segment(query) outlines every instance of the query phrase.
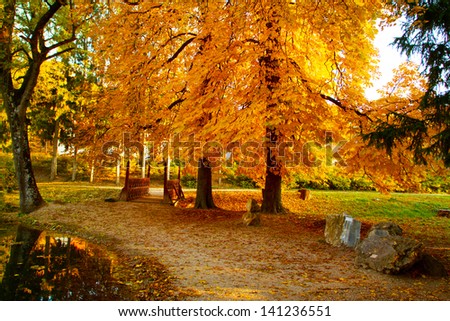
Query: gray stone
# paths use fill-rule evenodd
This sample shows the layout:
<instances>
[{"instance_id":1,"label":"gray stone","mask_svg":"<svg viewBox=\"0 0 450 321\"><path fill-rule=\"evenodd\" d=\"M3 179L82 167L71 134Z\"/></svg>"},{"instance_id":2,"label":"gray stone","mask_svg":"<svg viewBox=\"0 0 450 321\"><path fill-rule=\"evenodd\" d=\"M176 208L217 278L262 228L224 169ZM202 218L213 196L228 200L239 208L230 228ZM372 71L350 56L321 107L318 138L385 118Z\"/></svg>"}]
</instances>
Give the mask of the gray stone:
<instances>
[{"instance_id":1,"label":"gray stone","mask_svg":"<svg viewBox=\"0 0 450 321\"><path fill-rule=\"evenodd\" d=\"M402 229L396 224L392 222L382 222L372 226L368 233L368 237L375 236L383 237L390 236L401 236L403 233Z\"/></svg>"},{"instance_id":2,"label":"gray stone","mask_svg":"<svg viewBox=\"0 0 450 321\"><path fill-rule=\"evenodd\" d=\"M398 274L406 271L410 268L422 258L422 252L423 244L414 240L396 235L390 235L382 237L373 234L361 242L356 248L356 253L357 255L355 261L357 265L365 268L369 268L388 274Z\"/></svg>"},{"instance_id":3,"label":"gray stone","mask_svg":"<svg viewBox=\"0 0 450 321\"><path fill-rule=\"evenodd\" d=\"M345 214L340 214L338 215L328 215L326 218L325 234L325 238L326 242L334 246L339 246L343 244L347 246L354 247L359 243L360 237L361 222L357 221L350 216Z\"/></svg>"},{"instance_id":4,"label":"gray stone","mask_svg":"<svg viewBox=\"0 0 450 321\"><path fill-rule=\"evenodd\" d=\"M341 236L341 243L345 245L350 247L354 247L359 243L360 239L361 222L358 221L349 216L346 216L344 221L343 230Z\"/></svg>"}]
</instances>

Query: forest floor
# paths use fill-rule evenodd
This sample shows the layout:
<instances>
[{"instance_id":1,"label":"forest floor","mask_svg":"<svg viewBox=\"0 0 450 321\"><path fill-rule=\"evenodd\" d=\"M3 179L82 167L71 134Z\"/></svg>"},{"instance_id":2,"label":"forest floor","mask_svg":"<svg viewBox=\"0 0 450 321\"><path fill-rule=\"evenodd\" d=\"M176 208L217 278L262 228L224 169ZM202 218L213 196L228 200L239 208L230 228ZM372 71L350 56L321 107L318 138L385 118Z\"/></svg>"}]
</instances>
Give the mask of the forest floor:
<instances>
[{"instance_id":1,"label":"forest floor","mask_svg":"<svg viewBox=\"0 0 450 321\"><path fill-rule=\"evenodd\" d=\"M433 278L413 272L403 275L387 275L357 267L354 263L355 253L352 249L344 247L333 247L324 241L325 219L321 217L295 214L273 215L262 215L260 227L248 227L241 224L245 200L233 211L224 209L202 210L175 207L161 203L161 197L156 196L130 202L107 203L99 199L77 203L52 203L29 215L19 219L23 222L42 228L80 236L105 247L116 254L120 262L115 271L119 279L130 285L133 299L150 300L274 300L450 300L450 278ZM420 238L429 253L440 259L450 271L449 249L450 241L445 233L440 237ZM363 236L371 225L363 221ZM10 219L15 220L16 216L11 215ZM222 200L218 197L218 206Z\"/></svg>"}]
</instances>

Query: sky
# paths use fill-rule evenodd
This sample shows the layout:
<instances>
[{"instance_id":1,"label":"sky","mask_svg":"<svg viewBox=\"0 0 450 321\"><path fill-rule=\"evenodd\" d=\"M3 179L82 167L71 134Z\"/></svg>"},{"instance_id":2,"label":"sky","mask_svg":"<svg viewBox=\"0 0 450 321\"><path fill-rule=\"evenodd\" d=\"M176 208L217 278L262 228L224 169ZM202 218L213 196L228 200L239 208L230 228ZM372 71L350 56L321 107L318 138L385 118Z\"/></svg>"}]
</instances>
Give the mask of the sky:
<instances>
[{"instance_id":1,"label":"sky","mask_svg":"<svg viewBox=\"0 0 450 321\"><path fill-rule=\"evenodd\" d=\"M401 55L399 51L395 47L390 45L394 40L395 37L401 36L402 32L400 26L393 26L391 27L387 27L383 30L380 30L375 39L374 44L379 51L379 70L380 74L379 79L374 79L373 82L374 86L366 90L366 97L370 100L374 100L380 97L379 96L376 91L381 88L392 79L393 73L393 69L397 68L401 63L407 61L406 55Z\"/></svg>"}]
</instances>

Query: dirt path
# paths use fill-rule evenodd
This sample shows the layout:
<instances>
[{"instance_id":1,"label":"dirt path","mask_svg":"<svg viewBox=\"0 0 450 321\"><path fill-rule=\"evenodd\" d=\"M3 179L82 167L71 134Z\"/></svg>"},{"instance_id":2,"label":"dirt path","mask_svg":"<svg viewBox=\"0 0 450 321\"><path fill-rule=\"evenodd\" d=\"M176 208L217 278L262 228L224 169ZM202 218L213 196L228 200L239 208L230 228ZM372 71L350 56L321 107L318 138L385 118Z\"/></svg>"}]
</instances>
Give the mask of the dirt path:
<instances>
[{"instance_id":1,"label":"dirt path","mask_svg":"<svg viewBox=\"0 0 450 321\"><path fill-rule=\"evenodd\" d=\"M108 203L98 201L81 204L52 204L32 214L30 218L50 226L58 225L82 235L91 235L98 240L102 239L117 253L130 256L156 257L175 278L175 285L184 293L189 293L188 300L450 300L450 288L448 279L439 279L405 276L390 276L358 268L353 264L354 252L349 249L332 247L324 242L323 231L323 222L297 218L293 215L275 216L263 215L261 227L245 227L241 222L242 212L232 212L219 210L207 211L174 208L160 203L159 199L149 198L141 201Z\"/></svg>"}]
</instances>

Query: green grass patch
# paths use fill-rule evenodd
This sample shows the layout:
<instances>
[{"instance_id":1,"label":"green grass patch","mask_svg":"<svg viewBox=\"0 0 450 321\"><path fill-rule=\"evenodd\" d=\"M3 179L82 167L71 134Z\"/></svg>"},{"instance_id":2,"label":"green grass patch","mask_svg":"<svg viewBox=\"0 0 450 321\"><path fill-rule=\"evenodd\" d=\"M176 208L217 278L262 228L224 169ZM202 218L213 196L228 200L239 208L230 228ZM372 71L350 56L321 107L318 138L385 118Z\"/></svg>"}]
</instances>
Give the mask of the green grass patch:
<instances>
[{"instance_id":1,"label":"green grass patch","mask_svg":"<svg viewBox=\"0 0 450 321\"><path fill-rule=\"evenodd\" d=\"M311 199L302 203L300 208L294 208L295 213L299 210L303 213L319 215L328 214L337 214L345 212L352 216L366 219L379 218L381 217L394 219L409 218L428 218L436 216L437 210L443 208L450 208L450 196L442 194L420 194L396 193L385 195L375 192L327 191L313 191ZM295 192L285 192L286 196L292 193L295 198Z\"/></svg>"},{"instance_id":2,"label":"green grass patch","mask_svg":"<svg viewBox=\"0 0 450 321\"><path fill-rule=\"evenodd\" d=\"M120 192L120 189L110 186L99 186L76 183L42 183L38 185L42 196L46 202L76 203L93 200L103 200L107 198L117 198Z\"/></svg>"}]
</instances>

